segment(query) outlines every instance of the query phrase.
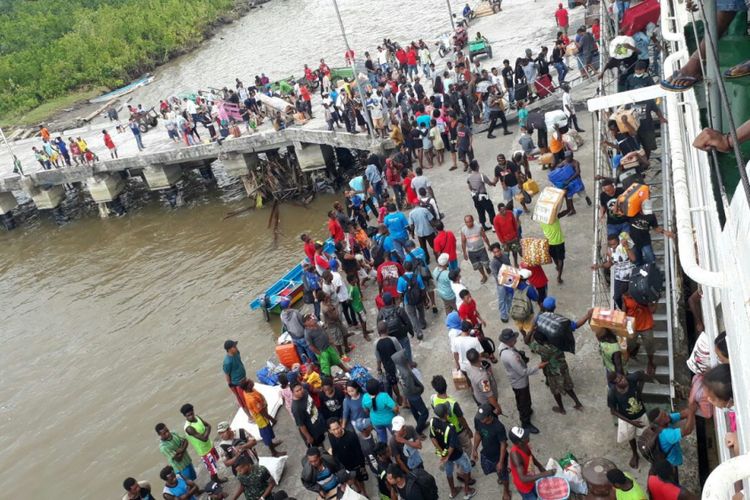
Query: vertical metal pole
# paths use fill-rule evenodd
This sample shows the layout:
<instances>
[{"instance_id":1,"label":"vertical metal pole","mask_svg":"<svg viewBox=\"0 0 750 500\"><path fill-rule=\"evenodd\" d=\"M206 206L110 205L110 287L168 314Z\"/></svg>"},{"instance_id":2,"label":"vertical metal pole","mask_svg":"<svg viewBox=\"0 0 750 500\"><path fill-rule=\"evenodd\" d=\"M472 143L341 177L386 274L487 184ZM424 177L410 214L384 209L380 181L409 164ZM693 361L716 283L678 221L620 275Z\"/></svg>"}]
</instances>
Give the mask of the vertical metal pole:
<instances>
[{"instance_id":1,"label":"vertical metal pole","mask_svg":"<svg viewBox=\"0 0 750 500\"><path fill-rule=\"evenodd\" d=\"M710 126L717 130L722 130L722 109L720 97L719 83L718 79L721 77L718 72L719 62L715 58L715 52L708 47L711 42L707 39L709 36L714 43L718 43L717 23L716 14L716 4L712 1L703 2L704 26L704 37L706 65L706 71L705 80L708 87L708 92L710 116ZM696 43L700 43L697 39Z\"/></svg>"},{"instance_id":2,"label":"vertical metal pole","mask_svg":"<svg viewBox=\"0 0 750 500\"><path fill-rule=\"evenodd\" d=\"M12 148L8 142L6 137L1 127L0 128L0 137L8 150L12 158L13 164L14 162L14 167L18 166L18 170L21 176L25 176L19 160L17 158L12 149Z\"/></svg>"},{"instance_id":3,"label":"vertical metal pole","mask_svg":"<svg viewBox=\"0 0 750 500\"><path fill-rule=\"evenodd\" d=\"M362 88L361 82L359 80L355 63L353 57L351 60L351 66L359 95L362 105L362 114L368 126L370 138L374 137L374 131L371 119L367 109L367 100ZM351 49L347 37L346 37L344 25L341 17L337 2L337 0L333 0L333 3L336 13L345 45L348 53ZM356 122L354 125L356 130Z\"/></svg>"},{"instance_id":4,"label":"vertical metal pole","mask_svg":"<svg viewBox=\"0 0 750 500\"><path fill-rule=\"evenodd\" d=\"M449 17L453 32L456 29L452 11L450 3L450 0L446 0L446 4L448 9Z\"/></svg>"}]
</instances>

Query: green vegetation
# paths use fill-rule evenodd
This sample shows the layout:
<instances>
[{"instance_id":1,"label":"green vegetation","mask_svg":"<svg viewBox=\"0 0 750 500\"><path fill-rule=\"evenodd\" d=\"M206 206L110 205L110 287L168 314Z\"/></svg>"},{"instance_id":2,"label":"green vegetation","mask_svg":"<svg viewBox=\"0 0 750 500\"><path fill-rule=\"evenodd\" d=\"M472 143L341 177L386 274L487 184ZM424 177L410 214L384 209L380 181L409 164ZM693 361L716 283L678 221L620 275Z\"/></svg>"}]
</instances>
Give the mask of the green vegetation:
<instances>
[{"instance_id":1,"label":"green vegetation","mask_svg":"<svg viewBox=\"0 0 750 500\"><path fill-rule=\"evenodd\" d=\"M74 92L87 92L96 87L116 88L163 62L176 52L193 46L203 38L205 28L235 4L232 0L0 0L0 117L9 118Z\"/></svg>"}]
</instances>

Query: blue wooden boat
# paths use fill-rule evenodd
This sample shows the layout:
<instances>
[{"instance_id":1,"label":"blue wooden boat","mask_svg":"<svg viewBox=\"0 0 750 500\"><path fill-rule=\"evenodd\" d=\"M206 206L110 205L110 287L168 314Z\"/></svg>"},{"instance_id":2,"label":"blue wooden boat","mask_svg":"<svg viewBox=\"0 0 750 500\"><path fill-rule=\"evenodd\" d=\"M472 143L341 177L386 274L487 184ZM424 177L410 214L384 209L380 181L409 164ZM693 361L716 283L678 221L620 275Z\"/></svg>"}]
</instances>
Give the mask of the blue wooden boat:
<instances>
[{"instance_id":1,"label":"blue wooden boat","mask_svg":"<svg viewBox=\"0 0 750 500\"><path fill-rule=\"evenodd\" d=\"M101 103L106 102L115 98L123 96L133 91L137 88L144 86L152 82L156 77L150 74L147 74L125 86L89 100L90 103Z\"/></svg>"},{"instance_id":2,"label":"blue wooden boat","mask_svg":"<svg viewBox=\"0 0 750 500\"><path fill-rule=\"evenodd\" d=\"M306 257L299 263L288 271L285 275L268 288L264 293L249 304L249 308L252 310L262 309L267 319L269 313L280 314L282 310L281 304L288 302L287 307L292 306L302 298L303 292L303 264L308 261ZM335 252L335 245L332 239L330 238L324 242L324 252L330 255Z\"/></svg>"}]
</instances>

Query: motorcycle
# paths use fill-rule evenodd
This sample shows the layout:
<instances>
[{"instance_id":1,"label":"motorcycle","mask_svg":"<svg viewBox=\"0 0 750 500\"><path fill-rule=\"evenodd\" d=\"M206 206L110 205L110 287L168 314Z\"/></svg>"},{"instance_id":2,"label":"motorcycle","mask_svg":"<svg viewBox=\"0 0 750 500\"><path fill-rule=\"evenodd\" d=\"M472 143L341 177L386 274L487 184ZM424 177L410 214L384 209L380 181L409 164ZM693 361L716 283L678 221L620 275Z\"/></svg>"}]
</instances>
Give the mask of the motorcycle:
<instances>
[{"instance_id":1,"label":"motorcycle","mask_svg":"<svg viewBox=\"0 0 750 500\"><path fill-rule=\"evenodd\" d=\"M464 48L468 42L468 34L465 28L459 26L455 31L453 35L453 46L455 51L458 51Z\"/></svg>"}]
</instances>

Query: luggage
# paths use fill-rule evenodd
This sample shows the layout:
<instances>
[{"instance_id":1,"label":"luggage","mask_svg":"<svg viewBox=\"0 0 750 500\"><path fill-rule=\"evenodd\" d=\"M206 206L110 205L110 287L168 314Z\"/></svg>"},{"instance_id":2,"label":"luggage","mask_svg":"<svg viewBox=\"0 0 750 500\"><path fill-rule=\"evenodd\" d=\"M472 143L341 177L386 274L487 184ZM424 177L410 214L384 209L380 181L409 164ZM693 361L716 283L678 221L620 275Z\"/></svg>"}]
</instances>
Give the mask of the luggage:
<instances>
[{"instance_id":1,"label":"luggage","mask_svg":"<svg viewBox=\"0 0 750 500\"><path fill-rule=\"evenodd\" d=\"M458 390L463 390L468 388L468 383L466 378L460 370L453 369L452 372L452 377L455 389Z\"/></svg>"},{"instance_id":2,"label":"luggage","mask_svg":"<svg viewBox=\"0 0 750 500\"><path fill-rule=\"evenodd\" d=\"M564 190L552 187L546 187L540 194L534 207L532 218L535 221L547 224L551 224L555 222L560 207L564 200L566 191Z\"/></svg>"},{"instance_id":3,"label":"luggage","mask_svg":"<svg viewBox=\"0 0 750 500\"><path fill-rule=\"evenodd\" d=\"M584 144L584 140L583 138L577 130L573 129L569 129L567 133L564 135L569 136L569 137L576 145L578 147L582 146Z\"/></svg>"},{"instance_id":4,"label":"luggage","mask_svg":"<svg viewBox=\"0 0 750 500\"><path fill-rule=\"evenodd\" d=\"M527 192L528 194L532 196L535 194L539 193L539 187L537 182L533 179L529 179L523 183L523 190Z\"/></svg>"},{"instance_id":5,"label":"luggage","mask_svg":"<svg viewBox=\"0 0 750 500\"><path fill-rule=\"evenodd\" d=\"M631 273L629 285L629 293L636 302L645 305L656 303L661 295L662 285L662 274L656 264L648 263L634 269Z\"/></svg>"},{"instance_id":6,"label":"luggage","mask_svg":"<svg viewBox=\"0 0 750 500\"><path fill-rule=\"evenodd\" d=\"M294 343L287 343L285 344L277 345L275 349L276 354L281 364L285 366L287 369L291 369L295 364L300 364L301 362Z\"/></svg>"},{"instance_id":7,"label":"luggage","mask_svg":"<svg viewBox=\"0 0 750 500\"><path fill-rule=\"evenodd\" d=\"M503 264L500 269L497 279L499 284L508 287L512 288L516 288L520 281L520 271L517 269L511 266Z\"/></svg>"},{"instance_id":8,"label":"luggage","mask_svg":"<svg viewBox=\"0 0 750 500\"><path fill-rule=\"evenodd\" d=\"M638 130L640 123L639 115L634 108L628 109L620 108L612 115L611 119L615 120L617 124L618 128L620 132L624 133L628 131L623 121L623 117L627 117L628 123L636 130Z\"/></svg>"},{"instance_id":9,"label":"luggage","mask_svg":"<svg viewBox=\"0 0 750 500\"><path fill-rule=\"evenodd\" d=\"M536 492L539 500L567 500L570 495L570 487L568 482L565 478L556 476L546 477L541 478L536 481Z\"/></svg>"},{"instance_id":10,"label":"luggage","mask_svg":"<svg viewBox=\"0 0 750 500\"><path fill-rule=\"evenodd\" d=\"M538 265L543 265L553 263L549 251L549 241L545 238L522 238L520 241L522 252L522 261L531 266Z\"/></svg>"},{"instance_id":11,"label":"luggage","mask_svg":"<svg viewBox=\"0 0 750 500\"><path fill-rule=\"evenodd\" d=\"M623 215L627 217L633 217L640 213L642 202L650 197L650 190L648 185L633 183L617 198L615 205L615 213Z\"/></svg>"},{"instance_id":12,"label":"luggage","mask_svg":"<svg viewBox=\"0 0 750 500\"><path fill-rule=\"evenodd\" d=\"M256 372L256 380L260 383L265 385L274 386L279 385L278 375L270 366L265 366Z\"/></svg>"},{"instance_id":13,"label":"luggage","mask_svg":"<svg viewBox=\"0 0 750 500\"><path fill-rule=\"evenodd\" d=\"M543 165L552 165L554 162L554 154L552 153L545 153L539 156L539 162Z\"/></svg>"},{"instance_id":14,"label":"luggage","mask_svg":"<svg viewBox=\"0 0 750 500\"><path fill-rule=\"evenodd\" d=\"M643 433L637 437L637 446L640 453L648 462L653 463L665 459L666 455L662 449L659 440L659 435L662 430L655 425L651 424L643 430Z\"/></svg>"},{"instance_id":15,"label":"luggage","mask_svg":"<svg viewBox=\"0 0 750 500\"><path fill-rule=\"evenodd\" d=\"M620 28L626 35L631 36L637 32L644 30L649 23L658 24L660 19L660 2L657 0L645 0L643 2L633 5L624 12L621 23Z\"/></svg>"},{"instance_id":16,"label":"luggage","mask_svg":"<svg viewBox=\"0 0 750 500\"><path fill-rule=\"evenodd\" d=\"M547 75L542 75L537 78L534 83L537 95L539 98L543 98L555 91L550 74L545 74Z\"/></svg>"},{"instance_id":17,"label":"luggage","mask_svg":"<svg viewBox=\"0 0 750 500\"><path fill-rule=\"evenodd\" d=\"M559 349L566 352L575 353L575 340L570 319L552 312L543 312L537 316L537 331L544 335L550 343Z\"/></svg>"},{"instance_id":18,"label":"luggage","mask_svg":"<svg viewBox=\"0 0 750 500\"><path fill-rule=\"evenodd\" d=\"M350 378L356 382L359 385L363 392L366 391L366 385L369 380L373 378L372 376L366 368L358 364L354 364L350 369L349 374Z\"/></svg>"},{"instance_id":19,"label":"luggage","mask_svg":"<svg viewBox=\"0 0 750 500\"><path fill-rule=\"evenodd\" d=\"M618 180L622 188L626 189L635 183L643 183L643 179L642 175L637 172L639 171L633 169L623 171L618 177Z\"/></svg>"}]
</instances>

